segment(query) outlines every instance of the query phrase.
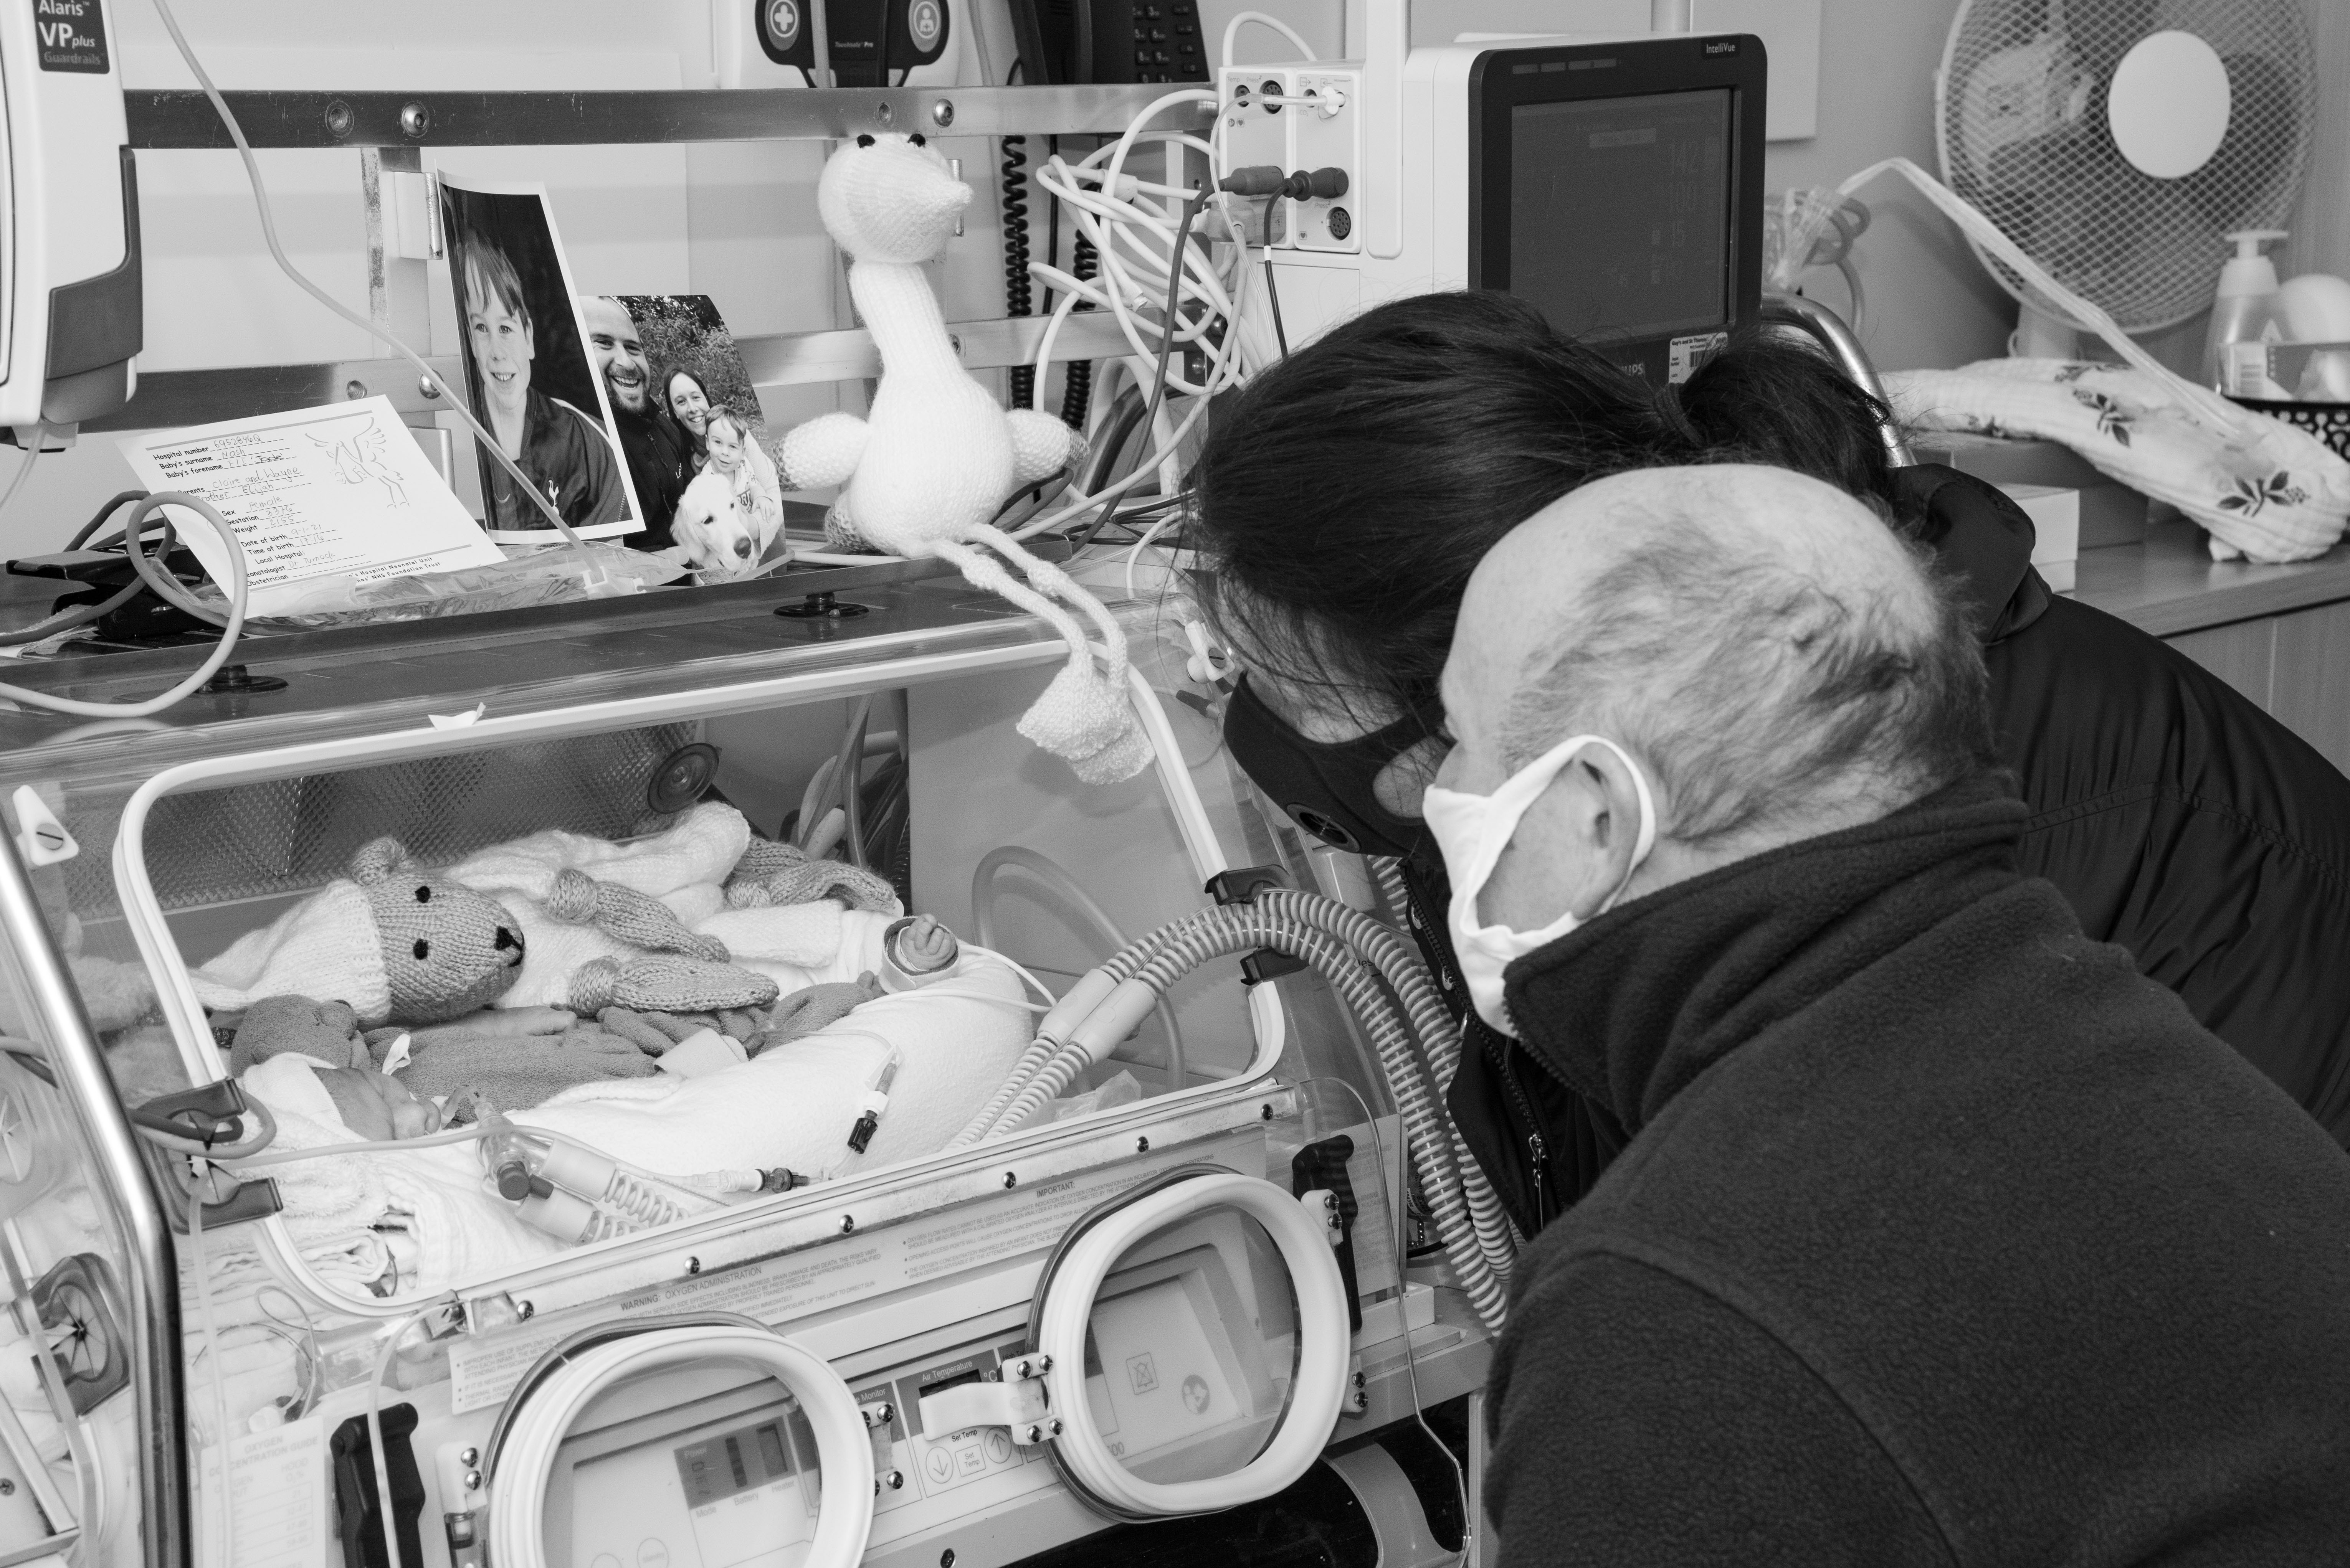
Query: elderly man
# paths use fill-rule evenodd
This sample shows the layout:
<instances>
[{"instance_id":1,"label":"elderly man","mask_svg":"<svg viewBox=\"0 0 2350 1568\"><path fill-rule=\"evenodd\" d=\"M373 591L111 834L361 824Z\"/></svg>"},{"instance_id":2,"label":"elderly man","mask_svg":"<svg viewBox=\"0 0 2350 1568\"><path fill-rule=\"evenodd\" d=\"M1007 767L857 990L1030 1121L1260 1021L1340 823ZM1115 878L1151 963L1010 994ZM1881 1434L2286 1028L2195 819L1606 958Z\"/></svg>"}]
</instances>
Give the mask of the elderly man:
<instances>
[{"instance_id":1,"label":"elderly man","mask_svg":"<svg viewBox=\"0 0 2350 1568\"><path fill-rule=\"evenodd\" d=\"M1478 1010L1635 1135L1604 1179L1524 1255L1489 1389L1494 1448L1486 1500L1506 1563L2259 1563L2339 1562L2350 1539L2350 1164L2317 1125L2113 947L2087 942L2057 890L2014 869L2023 809L1991 769L1982 668L1964 619L1904 544L1843 493L1782 471L1727 466L1638 472L1586 485L1508 535L1474 574L1442 686L1454 747L1425 806L1454 881L1453 934Z\"/></svg>"}]
</instances>

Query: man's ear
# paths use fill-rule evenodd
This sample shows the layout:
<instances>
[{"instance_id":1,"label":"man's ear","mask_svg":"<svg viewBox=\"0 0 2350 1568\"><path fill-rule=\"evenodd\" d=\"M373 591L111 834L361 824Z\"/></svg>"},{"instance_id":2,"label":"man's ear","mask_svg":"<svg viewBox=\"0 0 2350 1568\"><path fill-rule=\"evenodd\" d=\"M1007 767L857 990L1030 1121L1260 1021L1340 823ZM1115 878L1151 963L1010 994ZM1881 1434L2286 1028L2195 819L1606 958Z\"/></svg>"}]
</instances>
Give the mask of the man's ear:
<instances>
[{"instance_id":1,"label":"man's ear","mask_svg":"<svg viewBox=\"0 0 2350 1568\"><path fill-rule=\"evenodd\" d=\"M1589 919L1606 909L1629 878L1641 823L1639 794L1629 768L1612 748L1593 742L1577 753L1555 786L1564 795L1567 830L1575 840L1579 868L1569 907L1580 919Z\"/></svg>"}]
</instances>

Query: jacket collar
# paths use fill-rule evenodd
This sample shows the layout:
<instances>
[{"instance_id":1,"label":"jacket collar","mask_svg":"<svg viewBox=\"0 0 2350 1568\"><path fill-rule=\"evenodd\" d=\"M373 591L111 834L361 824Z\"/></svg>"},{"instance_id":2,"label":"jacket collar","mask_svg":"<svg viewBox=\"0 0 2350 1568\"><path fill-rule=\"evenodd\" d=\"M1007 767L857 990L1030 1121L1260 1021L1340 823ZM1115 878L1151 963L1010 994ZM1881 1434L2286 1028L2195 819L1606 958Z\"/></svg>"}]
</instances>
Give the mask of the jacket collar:
<instances>
[{"instance_id":1,"label":"jacket collar","mask_svg":"<svg viewBox=\"0 0 2350 1568\"><path fill-rule=\"evenodd\" d=\"M1682 1088L1732 1050L1823 996L1954 913L2016 879L2015 849L2027 812L2003 773L1983 771L1875 823L1780 847L1666 888L1607 913L1512 964L1505 973L1505 1002L1525 1047L1561 1081L1608 1107L1629 1133L1638 1133Z\"/></svg>"},{"instance_id":2,"label":"jacket collar","mask_svg":"<svg viewBox=\"0 0 2350 1568\"><path fill-rule=\"evenodd\" d=\"M2037 532L2030 517L2013 499L1990 483L1943 464L1921 463L1893 470L1895 495L1915 537L1933 549L1943 570L1952 576L1984 645L1995 644L2026 628L2046 610L2052 596L2044 581L2030 564Z\"/></svg>"}]
</instances>

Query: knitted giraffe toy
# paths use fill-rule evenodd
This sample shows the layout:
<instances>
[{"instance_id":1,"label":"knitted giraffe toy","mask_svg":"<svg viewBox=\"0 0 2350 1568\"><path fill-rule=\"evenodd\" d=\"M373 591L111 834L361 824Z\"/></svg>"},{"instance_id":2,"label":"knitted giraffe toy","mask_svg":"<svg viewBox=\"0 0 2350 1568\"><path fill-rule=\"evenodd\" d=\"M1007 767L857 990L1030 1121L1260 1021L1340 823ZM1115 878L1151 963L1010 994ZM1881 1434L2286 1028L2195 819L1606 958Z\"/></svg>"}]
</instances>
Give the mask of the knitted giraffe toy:
<instances>
[{"instance_id":1,"label":"knitted giraffe toy","mask_svg":"<svg viewBox=\"0 0 2350 1568\"><path fill-rule=\"evenodd\" d=\"M804 423L786 434L780 451L786 489L844 485L831 514L832 528L906 557L937 556L955 564L968 579L1051 622L1070 646L1071 659L1017 725L1022 735L1068 761L1088 784L1119 781L1140 771L1151 755L1127 697L1127 650L1122 631L1102 606L1055 566L1036 559L990 523L1006 497L1065 468L1082 452L1082 439L1052 416L1032 410L1004 410L961 366L922 265L939 254L972 193L920 135L860 135L832 156L819 178L817 207L827 231L850 257L849 292L879 350L884 369L867 420L837 412ZM1102 634L1097 646L1068 606L1083 613ZM1013 576L990 550L1019 567L1026 581Z\"/></svg>"}]
</instances>

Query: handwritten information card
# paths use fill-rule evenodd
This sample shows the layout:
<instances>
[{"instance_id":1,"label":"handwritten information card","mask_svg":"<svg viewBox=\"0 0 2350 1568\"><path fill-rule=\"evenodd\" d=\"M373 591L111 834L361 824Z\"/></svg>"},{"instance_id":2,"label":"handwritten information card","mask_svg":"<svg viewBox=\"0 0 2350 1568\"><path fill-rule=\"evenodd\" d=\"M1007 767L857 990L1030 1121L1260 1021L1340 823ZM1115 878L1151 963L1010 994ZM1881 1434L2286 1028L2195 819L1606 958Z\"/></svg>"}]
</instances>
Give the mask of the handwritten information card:
<instances>
[{"instance_id":1,"label":"handwritten information card","mask_svg":"<svg viewBox=\"0 0 2350 1568\"><path fill-rule=\"evenodd\" d=\"M134 473L153 491L180 490L205 498L229 521L244 551L248 575L248 614L262 616L292 611L332 576L360 582L496 563L500 554L434 469L386 398L380 396L319 408L124 438L120 444ZM179 535L224 591L231 579L227 554L205 521L182 508L168 508Z\"/></svg>"}]
</instances>

